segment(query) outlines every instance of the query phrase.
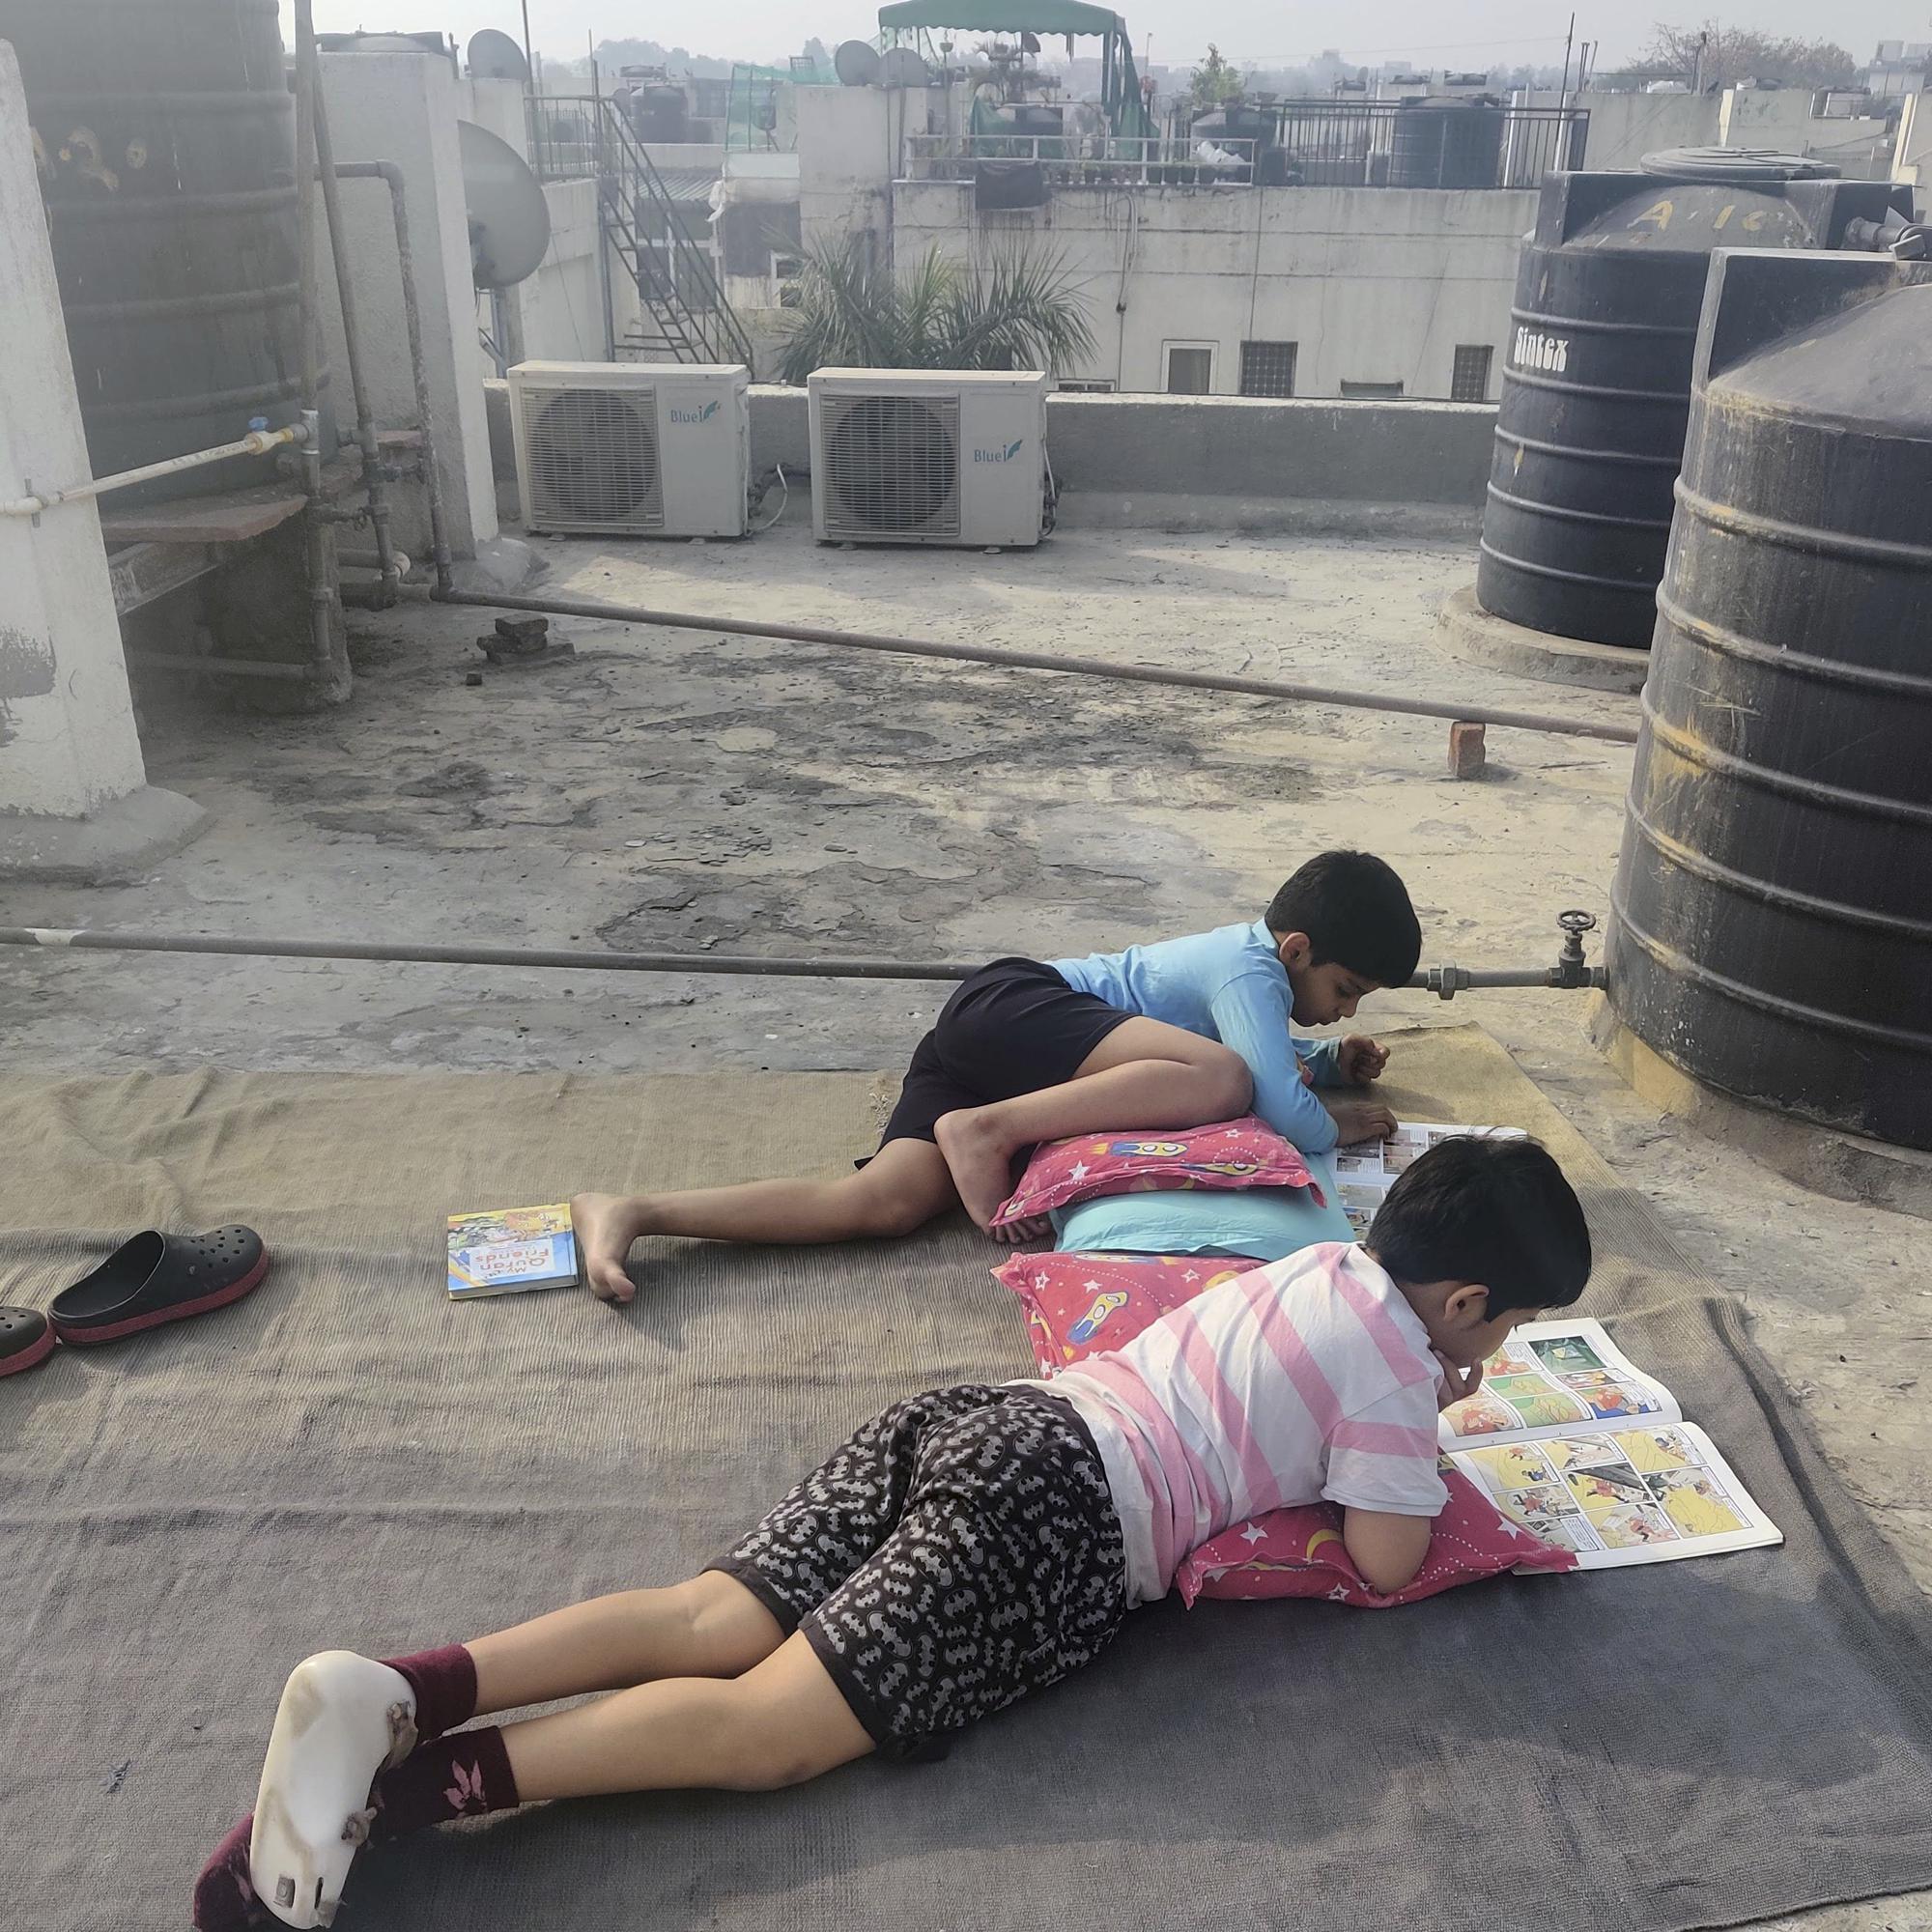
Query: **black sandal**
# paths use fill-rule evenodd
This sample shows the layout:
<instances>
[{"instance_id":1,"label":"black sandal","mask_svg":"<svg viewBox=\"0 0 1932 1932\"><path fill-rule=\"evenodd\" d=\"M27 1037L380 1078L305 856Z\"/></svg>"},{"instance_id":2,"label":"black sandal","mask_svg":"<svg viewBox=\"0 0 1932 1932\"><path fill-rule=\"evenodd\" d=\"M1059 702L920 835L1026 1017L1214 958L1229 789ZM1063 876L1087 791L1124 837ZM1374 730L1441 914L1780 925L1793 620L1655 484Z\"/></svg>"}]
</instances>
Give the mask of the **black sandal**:
<instances>
[{"instance_id":1,"label":"black sandal","mask_svg":"<svg viewBox=\"0 0 1932 1932\"><path fill-rule=\"evenodd\" d=\"M133 1236L92 1272L58 1295L49 1310L53 1330L68 1346L94 1346L229 1305L252 1292L266 1276L270 1260L260 1236L247 1227L232 1226L199 1236L165 1235L150 1230Z\"/></svg>"},{"instance_id":2,"label":"black sandal","mask_svg":"<svg viewBox=\"0 0 1932 1932\"><path fill-rule=\"evenodd\" d=\"M26 1371L44 1361L55 1347L57 1336L47 1318L37 1311L23 1308L0 1306L0 1378Z\"/></svg>"}]
</instances>

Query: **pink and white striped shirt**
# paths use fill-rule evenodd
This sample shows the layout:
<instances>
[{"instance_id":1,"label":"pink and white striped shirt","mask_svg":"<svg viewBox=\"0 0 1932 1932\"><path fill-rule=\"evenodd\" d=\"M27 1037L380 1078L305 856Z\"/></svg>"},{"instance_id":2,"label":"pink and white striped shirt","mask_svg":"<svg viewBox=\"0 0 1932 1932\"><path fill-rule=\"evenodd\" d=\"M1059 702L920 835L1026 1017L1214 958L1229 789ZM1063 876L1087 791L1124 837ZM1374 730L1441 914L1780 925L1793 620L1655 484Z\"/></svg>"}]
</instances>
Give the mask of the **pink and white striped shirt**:
<instances>
[{"instance_id":1,"label":"pink and white striped shirt","mask_svg":"<svg viewBox=\"0 0 1932 1932\"><path fill-rule=\"evenodd\" d=\"M1070 1402L1094 1435L1124 1529L1130 1602L1164 1596L1185 1554L1230 1526L1267 1511L1325 1499L1350 1507L1434 1517L1447 1500L1437 1464L1437 1377L1425 1326L1390 1276L1358 1245L1326 1242L1228 1282L1164 1316L1117 1351L1090 1356L1038 1386Z\"/></svg>"}]
</instances>

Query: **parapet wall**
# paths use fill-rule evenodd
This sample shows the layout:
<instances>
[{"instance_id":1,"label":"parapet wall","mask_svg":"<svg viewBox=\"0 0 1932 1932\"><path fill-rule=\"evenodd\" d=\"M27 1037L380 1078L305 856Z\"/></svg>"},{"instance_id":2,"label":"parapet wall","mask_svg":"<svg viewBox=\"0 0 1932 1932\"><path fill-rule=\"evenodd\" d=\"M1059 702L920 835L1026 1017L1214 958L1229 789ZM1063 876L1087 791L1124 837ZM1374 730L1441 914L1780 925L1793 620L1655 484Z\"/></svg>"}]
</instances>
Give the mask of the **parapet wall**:
<instances>
[{"instance_id":1,"label":"parapet wall","mask_svg":"<svg viewBox=\"0 0 1932 1932\"><path fill-rule=\"evenodd\" d=\"M1471 532L1480 519L1496 412L1487 405L1271 400L1205 396L1060 394L1049 400L1049 455L1061 492L1059 519L1067 527L1115 527L1358 530L1395 526ZM793 484L788 519L806 514L810 498L801 484L809 469L807 395L799 389L758 384L750 391L753 472L781 464ZM491 410L498 477L513 482L506 404Z\"/></svg>"}]
</instances>

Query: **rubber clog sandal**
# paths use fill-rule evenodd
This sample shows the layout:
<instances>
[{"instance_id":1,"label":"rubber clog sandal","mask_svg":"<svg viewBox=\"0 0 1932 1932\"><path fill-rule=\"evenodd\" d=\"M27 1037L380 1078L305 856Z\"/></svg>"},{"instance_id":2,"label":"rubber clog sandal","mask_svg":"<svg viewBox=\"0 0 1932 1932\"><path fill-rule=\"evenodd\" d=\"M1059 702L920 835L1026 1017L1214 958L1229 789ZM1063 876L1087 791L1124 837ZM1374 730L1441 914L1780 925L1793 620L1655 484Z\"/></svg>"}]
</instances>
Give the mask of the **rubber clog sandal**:
<instances>
[{"instance_id":1,"label":"rubber clog sandal","mask_svg":"<svg viewBox=\"0 0 1932 1932\"><path fill-rule=\"evenodd\" d=\"M299 1929L329 1925L334 1918L344 1883L374 1820L371 1791L380 1773L406 1758L416 1743L414 1696L407 1679L390 1667L348 1651L330 1651L310 1657L296 1667L285 1684L259 1785L250 1842L250 1877L257 1898L283 1923Z\"/></svg>"},{"instance_id":2,"label":"rubber clog sandal","mask_svg":"<svg viewBox=\"0 0 1932 1932\"><path fill-rule=\"evenodd\" d=\"M38 1311L15 1307L0 1307L0 1378L23 1372L44 1362L55 1347L58 1338L52 1324Z\"/></svg>"},{"instance_id":3,"label":"rubber clog sandal","mask_svg":"<svg viewBox=\"0 0 1932 1932\"><path fill-rule=\"evenodd\" d=\"M220 1308L240 1299L258 1287L269 1269L269 1257L257 1233L236 1225L198 1236L165 1235L150 1230L133 1236L92 1272L58 1295L48 1310L53 1329L65 1345L87 1348Z\"/></svg>"}]
</instances>

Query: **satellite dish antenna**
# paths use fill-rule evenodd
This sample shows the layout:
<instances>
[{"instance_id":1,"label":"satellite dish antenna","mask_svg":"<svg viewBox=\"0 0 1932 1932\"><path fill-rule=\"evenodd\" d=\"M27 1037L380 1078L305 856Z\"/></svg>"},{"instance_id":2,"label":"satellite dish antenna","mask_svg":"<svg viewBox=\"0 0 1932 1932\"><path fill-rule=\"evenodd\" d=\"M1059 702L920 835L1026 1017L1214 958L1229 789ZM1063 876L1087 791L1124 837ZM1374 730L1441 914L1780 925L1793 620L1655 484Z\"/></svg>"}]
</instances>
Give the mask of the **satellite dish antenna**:
<instances>
[{"instance_id":1,"label":"satellite dish antenna","mask_svg":"<svg viewBox=\"0 0 1932 1932\"><path fill-rule=\"evenodd\" d=\"M523 49L510 36L498 30L485 28L477 32L468 43L467 64L472 78L528 82L530 71Z\"/></svg>"},{"instance_id":2,"label":"satellite dish antenna","mask_svg":"<svg viewBox=\"0 0 1932 1932\"><path fill-rule=\"evenodd\" d=\"M881 60L877 51L868 42L849 40L839 44L834 55L835 71L842 84L849 87L860 87L877 84L881 70Z\"/></svg>"},{"instance_id":3,"label":"satellite dish antenna","mask_svg":"<svg viewBox=\"0 0 1932 1932\"><path fill-rule=\"evenodd\" d=\"M498 289L516 286L537 270L548 248L551 231L548 207L540 185L522 156L497 135L470 122L459 121L460 153L471 246L473 281L479 289Z\"/></svg>"},{"instance_id":4,"label":"satellite dish antenna","mask_svg":"<svg viewBox=\"0 0 1932 1932\"><path fill-rule=\"evenodd\" d=\"M913 47L897 46L885 51L880 63L881 84L888 88L923 88L929 85L930 73L923 57Z\"/></svg>"}]
</instances>

